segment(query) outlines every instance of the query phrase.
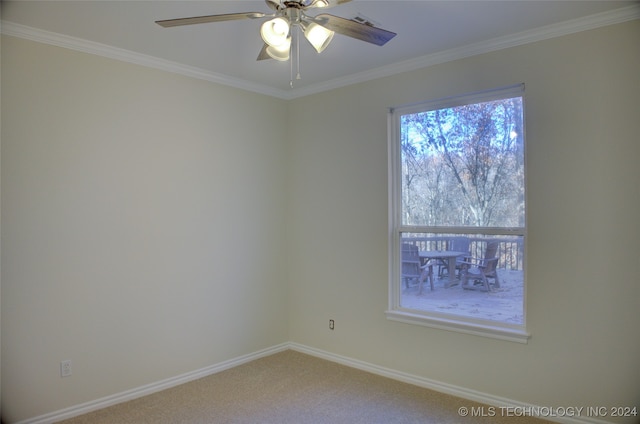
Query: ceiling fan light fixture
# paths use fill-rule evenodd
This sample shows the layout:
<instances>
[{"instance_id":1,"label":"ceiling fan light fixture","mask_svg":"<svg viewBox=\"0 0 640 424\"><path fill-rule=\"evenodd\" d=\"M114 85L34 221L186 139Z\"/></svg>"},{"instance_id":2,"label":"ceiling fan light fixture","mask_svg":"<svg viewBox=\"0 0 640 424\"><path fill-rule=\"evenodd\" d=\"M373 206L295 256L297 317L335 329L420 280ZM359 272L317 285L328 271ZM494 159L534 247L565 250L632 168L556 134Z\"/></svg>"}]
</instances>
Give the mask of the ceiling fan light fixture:
<instances>
[{"instance_id":1,"label":"ceiling fan light fixture","mask_svg":"<svg viewBox=\"0 0 640 424\"><path fill-rule=\"evenodd\" d=\"M377 27L367 20L360 22L355 19L348 19L329 14L321 14L313 16L306 15L305 10L316 8L324 8L349 2L353 0L266 0L267 6L276 13L268 15L261 12L243 12L160 20L155 22L162 27L170 27L215 22L265 18L270 19L261 25L259 31L264 43L257 58L258 62L271 58L280 61L288 61L292 58L297 60L297 79L300 79L300 30L318 53L323 52L332 40L335 32L359 40L380 46L384 45L397 34ZM293 65L292 63L290 84L293 88ZM292 50L292 41L295 41L295 51Z\"/></svg>"},{"instance_id":2,"label":"ceiling fan light fixture","mask_svg":"<svg viewBox=\"0 0 640 424\"><path fill-rule=\"evenodd\" d=\"M289 37L289 31L290 27L288 22L283 17L278 17L264 23L261 27L261 36L265 43L273 47L277 47L281 45L286 44ZM288 42L290 45L290 40Z\"/></svg>"},{"instance_id":3,"label":"ceiling fan light fixture","mask_svg":"<svg viewBox=\"0 0 640 424\"><path fill-rule=\"evenodd\" d=\"M320 53L325 50L331 41L334 35L334 31L329 30L318 24L312 22L303 26L305 37L316 50L319 54Z\"/></svg>"},{"instance_id":4,"label":"ceiling fan light fixture","mask_svg":"<svg viewBox=\"0 0 640 424\"><path fill-rule=\"evenodd\" d=\"M278 46L271 46L271 45L266 48L266 53L272 58L279 61L285 61L289 60L290 54L291 41L291 37L286 38L286 42Z\"/></svg>"}]
</instances>

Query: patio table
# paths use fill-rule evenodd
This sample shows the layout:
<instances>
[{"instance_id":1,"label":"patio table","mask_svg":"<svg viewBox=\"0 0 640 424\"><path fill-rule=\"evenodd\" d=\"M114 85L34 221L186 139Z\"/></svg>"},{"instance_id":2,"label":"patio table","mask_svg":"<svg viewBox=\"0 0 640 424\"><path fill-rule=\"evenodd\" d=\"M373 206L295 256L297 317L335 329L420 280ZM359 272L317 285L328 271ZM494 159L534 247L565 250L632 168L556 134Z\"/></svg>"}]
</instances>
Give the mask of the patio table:
<instances>
[{"instance_id":1,"label":"patio table","mask_svg":"<svg viewBox=\"0 0 640 424\"><path fill-rule=\"evenodd\" d=\"M463 256L468 256L469 252L465 252L442 250L434 250L430 251L419 251L419 256L423 262L423 265L429 265L429 275L433 280L433 271L432 267L433 265L432 261L435 262L439 261L448 265L448 279L445 283L445 288L448 288L458 283L460 281L455 276L456 258Z\"/></svg>"}]
</instances>

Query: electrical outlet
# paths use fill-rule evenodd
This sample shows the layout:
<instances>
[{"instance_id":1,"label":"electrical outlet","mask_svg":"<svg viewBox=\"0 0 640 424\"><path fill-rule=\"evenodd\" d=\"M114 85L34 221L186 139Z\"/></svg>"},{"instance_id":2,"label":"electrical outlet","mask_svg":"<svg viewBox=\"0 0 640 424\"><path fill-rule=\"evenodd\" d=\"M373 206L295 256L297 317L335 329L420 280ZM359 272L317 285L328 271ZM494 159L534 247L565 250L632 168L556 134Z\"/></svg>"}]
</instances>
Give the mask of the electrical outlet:
<instances>
[{"instance_id":1,"label":"electrical outlet","mask_svg":"<svg viewBox=\"0 0 640 424\"><path fill-rule=\"evenodd\" d=\"M60 362L60 376L62 377L66 377L71 376L72 372L72 365L71 360L65 360Z\"/></svg>"},{"instance_id":2,"label":"electrical outlet","mask_svg":"<svg viewBox=\"0 0 640 424\"><path fill-rule=\"evenodd\" d=\"M330 330L334 330L335 326L335 323L333 319L330 319L329 322L329 328Z\"/></svg>"}]
</instances>

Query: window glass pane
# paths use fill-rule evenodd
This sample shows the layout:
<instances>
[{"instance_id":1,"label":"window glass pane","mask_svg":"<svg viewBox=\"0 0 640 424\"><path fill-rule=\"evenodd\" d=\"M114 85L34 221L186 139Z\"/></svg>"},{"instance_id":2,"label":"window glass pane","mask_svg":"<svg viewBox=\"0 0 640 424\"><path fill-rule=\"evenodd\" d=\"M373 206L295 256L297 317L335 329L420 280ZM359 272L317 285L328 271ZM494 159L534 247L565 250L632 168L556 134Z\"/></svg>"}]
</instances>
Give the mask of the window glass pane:
<instances>
[{"instance_id":1,"label":"window glass pane","mask_svg":"<svg viewBox=\"0 0 640 424\"><path fill-rule=\"evenodd\" d=\"M419 226L494 227L502 228L524 227L524 139L522 105L522 97L513 97L504 99L400 115L400 132L402 200L402 225Z\"/></svg>"},{"instance_id":2,"label":"window glass pane","mask_svg":"<svg viewBox=\"0 0 640 424\"><path fill-rule=\"evenodd\" d=\"M525 237L526 231L525 206L524 85L520 85L432 101L417 105L408 105L392 110L391 151L392 155L390 200L392 207L391 267L392 273L388 317L396 320L517 341L527 341L525 306Z\"/></svg>"},{"instance_id":3,"label":"window glass pane","mask_svg":"<svg viewBox=\"0 0 640 424\"><path fill-rule=\"evenodd\" d=\"M401 261L400 278L400 308L421 312L425 311L442 316L451 315L483 321L491 321L509 325L524 325L524 236L470 234L401 233L400 242ZM496 248L493 251L489 249L492 245ZM492 258L497 258L491 263Z\"/></svg>"}]
</instances>

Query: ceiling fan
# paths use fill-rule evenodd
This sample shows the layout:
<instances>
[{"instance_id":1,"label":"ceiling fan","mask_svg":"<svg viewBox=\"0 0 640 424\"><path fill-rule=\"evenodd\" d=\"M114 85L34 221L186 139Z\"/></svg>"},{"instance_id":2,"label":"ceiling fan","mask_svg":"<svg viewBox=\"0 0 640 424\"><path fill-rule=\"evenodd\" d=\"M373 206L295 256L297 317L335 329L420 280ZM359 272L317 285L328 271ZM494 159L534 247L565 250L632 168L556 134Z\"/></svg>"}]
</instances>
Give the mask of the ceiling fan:
<instances>
[{"instance_id":1,"label":"ceiling fan","mask_svg":"<svg viewBox=\"0 0 640 424\"><path fill-rule=\"evenodd\" d=\"M290 58L293 29L298 28L319 54L331 43L334 33L337 33L380 46L384 45L397 34L375 27L367 22L363 23L324 13L315 16L311 16L304 13L309 9L330 7L346 3L352 0L265 0L266 4L276 13L268 14L257 12L251 12L211 15L163 20L156 21L161 27L170 27L215 22L248 19L272 18L261 25L260 32L264 45L258 56L257 61L271 58L281 61L286 61Z\"/></svg>"}]
</instances>

